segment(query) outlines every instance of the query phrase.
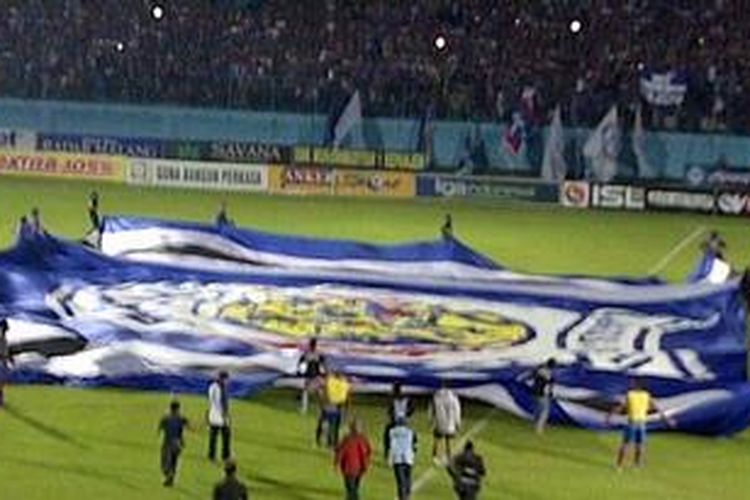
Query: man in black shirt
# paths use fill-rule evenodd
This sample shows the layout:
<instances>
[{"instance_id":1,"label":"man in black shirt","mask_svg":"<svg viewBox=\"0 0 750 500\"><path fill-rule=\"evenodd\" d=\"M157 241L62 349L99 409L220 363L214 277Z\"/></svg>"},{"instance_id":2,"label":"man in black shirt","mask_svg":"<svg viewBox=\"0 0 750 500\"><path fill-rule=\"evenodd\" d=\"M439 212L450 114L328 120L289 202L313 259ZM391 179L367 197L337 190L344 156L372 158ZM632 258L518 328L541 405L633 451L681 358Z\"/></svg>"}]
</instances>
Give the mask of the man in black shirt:
<instances>
[{"instance_id":1,"label":"man in black shirt","mask_svg":"<svg viewBox=\"0 0 750 500\"><path fill-rule=\"evenodd\" d=\"M184 445L183 433L188 424L188 420L180 414L180 403L177 401L172 401L170 405L170 412L160 420L158 430L163 434L163 439L161 451L161 466L164 477L163 485L169 487L173 485L177 467L178 459Z\"/></svg>"},{"instance_id":2,"label":"man in black shirt","mask_svg":"<svg viewBox=\"0 0 750 500\"><path fill-rule=\"evenodd\" d=\"M472 441L467 441L462 452L452 460L448 470L453 480L454 486L454 490L460 500L475 500L481 488L481 482L486 472L482 457L474 452L474 447Z\"/></svg>"},{"instance_id":3,"label":"man in black shirt","mask_svg":"<svg viewBox=\"0 0 750 500\"><path fill-rule=\"evenodd\" d=\"M227 203L224 201L222 201L219 212L216 214L215 222L217 226L229 226L233 225L233 221L228 217Z\"/></svg>"},{"instance_id":4,"label":"man in black shirt","mask_svg":"<svg viewBox=\"0 0 750 500\"><path fill-rule=\"evenodd\" d=\"M325 373L325 359L322 353L317 350L317 338L310 339L307 348L300 357L298 364L298 373L304 377L303 388L301 399L301 413L306 413L309 405L309 394L320 389L321 383L321 379Z\"/></svg>"},{"instance_id":5,"label":"man in black shirt","mask_svg":"<svg viewBox=\"0 0 750 500\"><path fill-rule=\"evenodd\" d=\"M7 332L9 329L9 324L6 318L0 316L0 408L4 406L4 387L9 375L10 365L12 361L7 336Z\"/></svg>"},{"instance_id":6,"label":"man in black shirt","mask_svg":"<svg viewBox=\"0 0 750 500\"><path fill-rule=\"evenodd\" d=\"M91 231L99 231L101 224L101 220L99 212L99 196L97 191L92 191L89 196L88 210L88 214L91 225Z\"/></svg>"},{"instance_id":7,"label":"man in black shirt","mask_svg":"<svg viewBox=\"0 0 750 500\"><path fill-rule=\"evenodd\" d=\"M443 238L448 240L453 237L453 227L452 218L451 214L446 214L443 225L441 227L441 234Z\"/></svg>"},{"instance_id":8,"label":"man in black shirt","mask_svg":"<svg viewBox=\"0 0 750 500\"><path fill-rule=\"evenodd\" d=\"M213 492L213 500L248 500L248 494L246 486L236 478L236 474L237 466L235 461L230 459L225 462L225 479L216 485Z\"/></svg>"}]
</instances>

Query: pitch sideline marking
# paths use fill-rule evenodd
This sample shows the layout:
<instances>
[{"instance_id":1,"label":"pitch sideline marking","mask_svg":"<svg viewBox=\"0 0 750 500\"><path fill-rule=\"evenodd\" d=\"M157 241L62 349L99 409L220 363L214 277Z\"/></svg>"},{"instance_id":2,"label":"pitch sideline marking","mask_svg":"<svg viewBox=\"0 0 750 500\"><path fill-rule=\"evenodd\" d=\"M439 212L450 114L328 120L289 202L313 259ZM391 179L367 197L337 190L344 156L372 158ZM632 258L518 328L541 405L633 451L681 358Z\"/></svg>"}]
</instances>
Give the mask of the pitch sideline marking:
<instances>
[{"instance_id":1,"label":"pitch sideline marking","mask_svg":"<svg viewBox=\"0 0 750 500\"><path fill-rule=\"evenodd\" d=\"M463 448L465 442L472 438L482 431L486 427L490 420L497 410L495 408L493 411L475 424L457 440L455 450ZM416 493L430 481L437 474L437 467L433 462L428 469L422 473L412 485L412 494Z\"/></svg>"},{"instance_id":2,"label":"pitch sideline marking","mask_svg":"<svg viewBox=\"0 0 750 500\"><path fill-rule=\"evenodd\" d=\"M702 234L706 230L706 226L701 225L681 240L659 261L648 271L649 276L657 274L665 269L677 255L683 251L687 245L691 243Z\"/></svg>"}]
</instances>

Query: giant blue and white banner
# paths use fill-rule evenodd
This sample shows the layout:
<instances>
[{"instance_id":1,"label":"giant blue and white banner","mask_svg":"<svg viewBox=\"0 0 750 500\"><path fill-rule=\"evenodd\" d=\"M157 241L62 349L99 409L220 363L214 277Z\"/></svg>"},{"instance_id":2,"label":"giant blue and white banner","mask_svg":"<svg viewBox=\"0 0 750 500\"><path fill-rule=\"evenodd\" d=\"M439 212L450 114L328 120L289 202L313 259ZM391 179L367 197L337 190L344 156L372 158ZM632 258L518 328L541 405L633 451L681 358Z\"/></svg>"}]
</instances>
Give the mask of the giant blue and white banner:
<instances>
[{"instance_id":1,"label":"giant blue and white banner","mask_svg":"<svg viewBox=\"0 0 750 500\"><path fill-rule=\"evenodd\" d=\"M633 281L533 276L510 272L454 239L390 246L274 235L230 227L127 218L108 218L102 236L102 252L48 236L28 236L0 255L0 309L11 318L9 338L16 361L14 376L19 380L201 391L216 369L232 371L232 392L241 395L295 377L301 347L314 335L331 363L358 381L362 388L381 389L396 379L415 390L430 390L446 379L464 396L479 399L528 419L534 411L529 372L552 356L560 363L552 420L595 428L604 427L604 413L619 399L632 376L643 377L660 404L684 431L724 435L746 428L750 419L750 388L746 381L745 312L737 282L670 285L648 280Z\"/></svg>"}]
</instances>

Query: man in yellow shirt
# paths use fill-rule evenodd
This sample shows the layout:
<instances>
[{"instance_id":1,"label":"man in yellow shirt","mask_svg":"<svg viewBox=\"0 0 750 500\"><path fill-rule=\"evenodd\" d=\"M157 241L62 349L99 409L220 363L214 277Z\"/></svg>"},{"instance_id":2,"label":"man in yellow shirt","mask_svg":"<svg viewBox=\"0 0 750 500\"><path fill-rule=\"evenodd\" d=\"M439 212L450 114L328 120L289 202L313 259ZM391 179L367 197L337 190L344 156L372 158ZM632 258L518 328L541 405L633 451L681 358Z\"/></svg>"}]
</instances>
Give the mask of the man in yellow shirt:
<instances>
[{"instance_id":1,"label":"man in yellow shirt","mask_svg":"<svg viewBox=\"0 0 750 500\"><path fill-rule=\"evenodd\" d=\"M339 438L339 431L343 417L344 408L350 404L351 382L339 371L335 369L331 369L325 379L323 395L323 404L318 421L316 432L316 442L319 446L324 428L326 426L326 445L330 448L334 449L337 447Z\"/></svg>"},{"instance_id":2,"label":"man in yellow shirt","mask_svg":"<svg viewBox=\"0 0 750 500\"><path fill-rule=\"evenodd\" d=\"M607 416L606 421L609 426L612 413L627 414L627 423L623 433L623 439L617 455L617 466L619 470L622 466L626 455L631 445L635 447L634 463L636 467L640 467L642 463L643 450L645 445L648 415L652 412L658 412L663 421L670 427L676 426L675 420L669 417L660 409L656 406L650 393L645 389L640 381L634 379L631 383L631 387L627 394L624 402L616 406Z\"/></svg>"}]
</instances>

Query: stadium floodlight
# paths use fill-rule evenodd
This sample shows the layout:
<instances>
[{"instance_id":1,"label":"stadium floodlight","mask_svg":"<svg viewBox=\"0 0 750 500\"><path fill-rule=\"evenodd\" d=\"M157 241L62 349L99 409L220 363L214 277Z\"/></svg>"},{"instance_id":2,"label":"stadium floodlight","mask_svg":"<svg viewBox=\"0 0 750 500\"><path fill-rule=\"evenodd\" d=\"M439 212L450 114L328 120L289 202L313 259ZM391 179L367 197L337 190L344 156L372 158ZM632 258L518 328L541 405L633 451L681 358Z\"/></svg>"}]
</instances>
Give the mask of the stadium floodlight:
<instances>
[{"instance_id":1,"label":"stadium floodlight","mask_svg":"<svg viewBox=\"0 0 750 500\"><path fill-rule=\"evenodd\" d=\"M151 14L154 19L158 21L162 19L164 15L164 9L161 5L157 4L154 4L151 10Z\"/></svg>"},{"instance_id":2,"label":"stadium floodlight","mask_svg":"<svg viewBox=\"0 0 750 500\"><path fill-rule=\"evenodd\" d=\"M580 32L582 28L582 24L580 20L576 19L575 19L570 23L569 28L572 33L576 34Z\"/></svg>"},{"instance_id":3,"label":"stadium floodlight","mask_svg":"<svg viewBox=\"0 0 750 500\"><path fill-rule=\"evenodd\" d=\"M447 45L447 43L446 38L442 35L437 35L434 41L435 48L439 50L443 50Z\"/></svg>"}]
</instances>

